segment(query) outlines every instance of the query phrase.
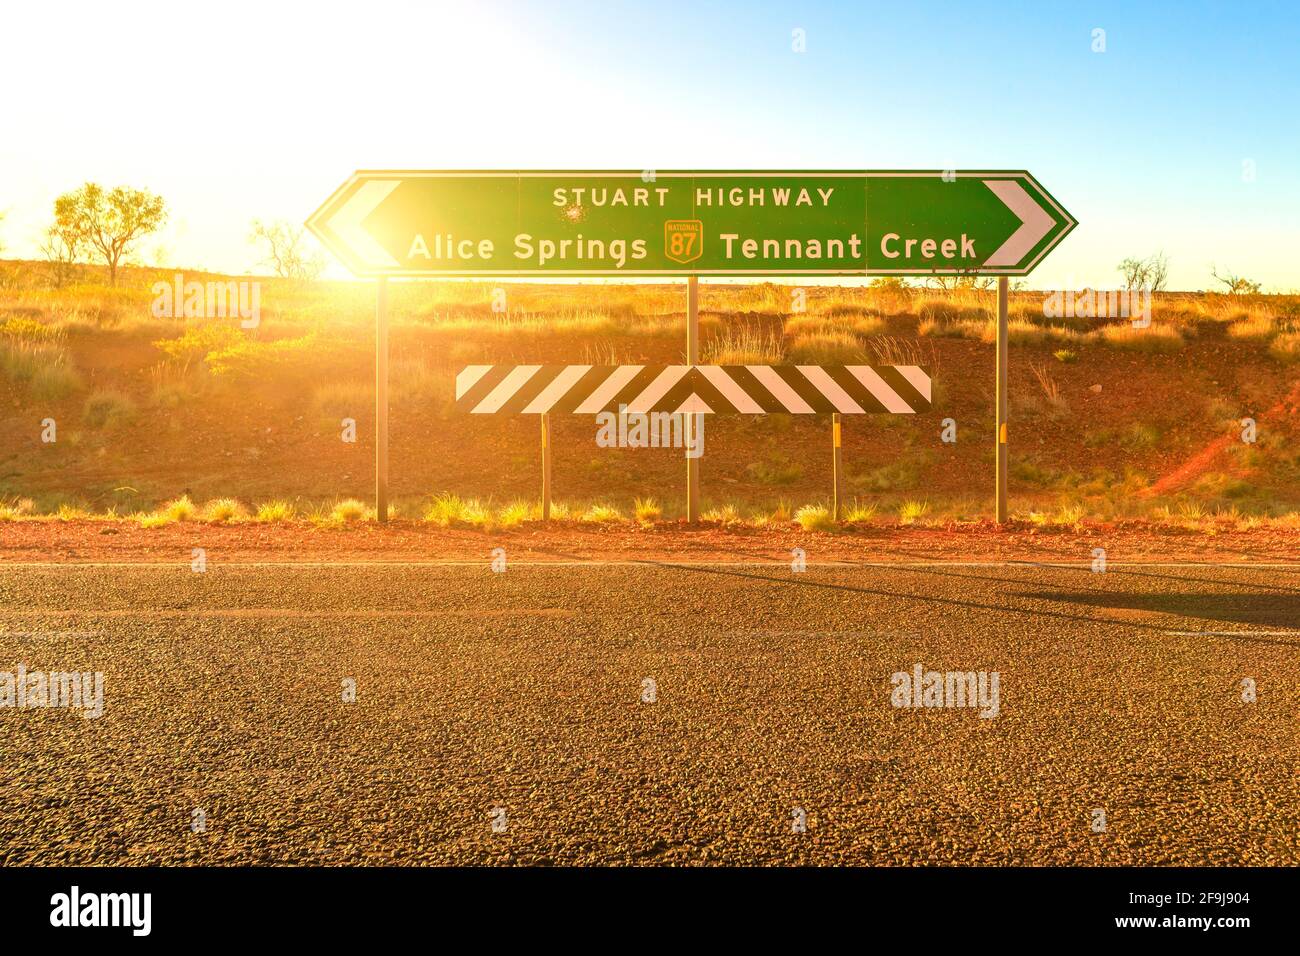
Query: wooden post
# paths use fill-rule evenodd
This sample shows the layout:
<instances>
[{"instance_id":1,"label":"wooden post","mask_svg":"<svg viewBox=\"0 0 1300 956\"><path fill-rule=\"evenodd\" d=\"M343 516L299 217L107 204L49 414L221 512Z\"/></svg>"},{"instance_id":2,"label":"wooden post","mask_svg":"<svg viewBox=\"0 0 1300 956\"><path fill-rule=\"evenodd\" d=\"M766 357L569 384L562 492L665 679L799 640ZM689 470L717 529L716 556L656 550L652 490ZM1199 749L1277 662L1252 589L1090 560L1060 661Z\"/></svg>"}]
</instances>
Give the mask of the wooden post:
<instances>
[{"instance_id":1,"label":"wooden post","mask_svg":"<svg viewBox=\"0 0 1300 956\"><path fill-rule=\"evenodd\" d=\"M542 464L542 521L549 521L551 509L551 478L552 474L551 437L549 413L540 414L541 426Z\"/></svg>"},{"instance_id":2,"label":"wooden post","mask_svg":"<svg viewBox=\"0 0 1300 956\"><path fill-rule=\"evenodd\" d=\"M838 523L841 519L843 491L842 442L842 424L841 413L833 413L833 520Z\"/></svg>"},{"instance_id":3,"label":"wooden post","mask_svg":"<svg viewBox=\"0 0 1300 956\"><path fill-rule=\"evenodd\" d=\"M999 276L997 290L998 312L996 372L996 420L997 432L996 479L996 522L1003 525L1008 519L1008 278Z\"/></svg>"},{"instance_id":4,"label":"wooden post","mask_svg":"<svg viewBox=\"0 0 1300 956\"><path fill-rule=\"evenodd\" d=\"M375 448L376 460L376 517L381 524L388 521L388 374L388 317L387 310L388 290L387 277L382 276L377 279L375 357L376 383L376 414L375 418L376 436Z\"/></svg>"},{"instance_id":5,"label":"wooden post","mask_svg":"<svg viewBox=\"0 0 1300 956\"><path fill-rule=\"evenodd\" d=\"M687 471L686 512L687 521L691 523L698 522L700 505L700 483L699 458L692 458L689 454L690 446L698 443L698 435L696 429L700 419L699 415L691 412L685 422L684 436L689 436L686 461ZM698 279L693 274L688 277L687 296L687 335L686 364L693 366L699 363Z\"/></svg>"}]
</instances>

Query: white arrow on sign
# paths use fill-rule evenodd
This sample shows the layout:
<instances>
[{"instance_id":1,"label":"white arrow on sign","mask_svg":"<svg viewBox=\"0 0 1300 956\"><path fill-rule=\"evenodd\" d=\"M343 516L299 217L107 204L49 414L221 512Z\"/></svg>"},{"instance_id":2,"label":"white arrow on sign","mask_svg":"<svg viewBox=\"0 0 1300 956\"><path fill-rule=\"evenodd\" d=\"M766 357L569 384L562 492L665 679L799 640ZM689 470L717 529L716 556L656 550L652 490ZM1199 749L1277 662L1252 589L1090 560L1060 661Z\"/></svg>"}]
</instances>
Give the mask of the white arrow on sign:
<instances>
[{"instance_id":1,"label":"white arrow on sign","mask_svg":"<svg viewBox=\"0 0 1300 956\"><path fill-rule=\"evenodd\" d=\"M1016 266L1025 256L1055 225L1055 221L1036 200L1032 198L1018 181L1010 179L997 180L984 180L985 185L1017 215L1023 224L983 263L985 267Z\"/></svg>"},{"instance_id":2,"label":"white arrow on sign","mask_svg":"<svg viewBox=\"0 0 1300 956\"><path fill-rule=\"evenodd\" d=\"M400 184L400 179L366 181L330 218L316 225L332 232L361 262L366 268L383 269L397 269L400 265L373 237L361 224Z\"/></svg>"}]
</instances>

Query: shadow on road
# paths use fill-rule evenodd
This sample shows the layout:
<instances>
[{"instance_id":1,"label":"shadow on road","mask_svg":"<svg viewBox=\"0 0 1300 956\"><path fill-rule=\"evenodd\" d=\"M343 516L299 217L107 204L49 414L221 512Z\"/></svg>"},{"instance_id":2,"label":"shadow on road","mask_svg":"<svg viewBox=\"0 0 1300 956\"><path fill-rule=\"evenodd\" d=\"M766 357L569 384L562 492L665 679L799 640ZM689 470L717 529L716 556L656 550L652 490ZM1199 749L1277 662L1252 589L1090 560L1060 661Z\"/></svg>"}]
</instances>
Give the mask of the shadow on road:
<instances>
[{"instance_id":1,"label":"shadow on road","mask_svg":"<svg viewBox=\"0 0 1300 956\"><path fill-rule=\"evenodd\" d=\"M1020 597L1122 611L1154 613L1271 628L1297 629L1296 639L1274 639L1265 642L1300 646L1300 595L1289 592L1268 591L1245 594L1185 593L1150 593L1046 592L1022 593Z\"/></svg>"},{"instance_id":2,"label":"shadow on road","mask_svg":"<svg viewBox=\"0 0 1300 956\"><path fill-rule=\"evenodd\" d=\"M1078 614L1041 608L1027 608L968 599L944 597L931 592L890 590L885 588L868 587L814 580L804 575L775 575L751 570L731 569L715 566L684 565L652 560L637 562L652 567L682 571L691 574L723 575L773 583L790 587L822 589L939 604L999 614L1017 614L1033 617L1046 617L1079 622L1095 621L1095 615ZM1125 622L1136 629L1162 631L1166 629L1143 621ZM1034 599L1052 599L1048 594L1026 594L1019 596Z\"/></svg>"},{"instance_id":3,"label":"shadow on road","mask_svg":"<svg viewBox=\"0 0 1300 956\"><path fill-rule=\"evenodd\" d=\"M1179 574L1141 570L1130 568L1112 568L1106 573L1117 576L1135 576L1185 581L1197 584L1208 584L1244 588L1259 587L1254 582L1241 582L1215 577L1204 577L1185 573ZM1293 587L1285 585L1276 584L1271 586L1276 590L1300 594L1300 587Z\"/></svg>"}]
</instances>

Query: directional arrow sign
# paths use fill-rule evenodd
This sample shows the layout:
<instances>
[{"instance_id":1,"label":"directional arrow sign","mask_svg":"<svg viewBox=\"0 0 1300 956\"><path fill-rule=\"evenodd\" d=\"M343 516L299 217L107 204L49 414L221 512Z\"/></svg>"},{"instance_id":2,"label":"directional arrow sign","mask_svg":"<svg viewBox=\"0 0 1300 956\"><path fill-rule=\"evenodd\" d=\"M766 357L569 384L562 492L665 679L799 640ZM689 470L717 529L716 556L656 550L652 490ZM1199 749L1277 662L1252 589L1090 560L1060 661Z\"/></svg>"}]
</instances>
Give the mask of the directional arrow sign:
<instances>
[{"instance_id":1,"label":"directional arrow sign","mask_svg":"<svg viewBox=\"0 0 1300 956\"><path fill-rule=\"evenodd\" d=\"M855 275L1026 275L1077 223L1027 171L360 171L349 180L306 222L313 233L359 276Z\"/></svg>"}]
</instances>

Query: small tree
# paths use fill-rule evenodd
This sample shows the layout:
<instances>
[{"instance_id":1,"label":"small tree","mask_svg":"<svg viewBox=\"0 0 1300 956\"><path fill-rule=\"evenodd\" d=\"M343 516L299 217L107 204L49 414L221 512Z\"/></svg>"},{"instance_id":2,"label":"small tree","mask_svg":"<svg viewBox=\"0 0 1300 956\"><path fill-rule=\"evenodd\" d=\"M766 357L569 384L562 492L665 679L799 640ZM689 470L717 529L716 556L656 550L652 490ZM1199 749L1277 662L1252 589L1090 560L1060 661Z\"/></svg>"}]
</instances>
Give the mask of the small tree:
<instances>
[{"instance_id":1,"label":"small tree","mask_svg":"<svg viewBox=\"0 0 1300 956\"><path fill-rule=\"evenodd\" d=\"M260 261L264 264L270 265L280 277L298 280L316 279L324 269L325 261L319 250L308 251L305 247L305 230L301 227L294 227L282 220L266 223L253 219L250 243L265 243L268 250L268 256Z\"/></svg>"},{"instance_id":2,"label":"small tree","mask_svg":"<svg viewBox=\"0 0 1300 956\"><path fill-rule=\"evenodd\" d=\"M1153 293L1164 291L1167 285L1168 277L1168 259L1162 251L1151 257L1148 261L1148 290Z\"/></svg>"},{"instance_id":3,"label":"small tree","mask_svg":"<svg viewBox=\"0 0 1300 956\"><path fill-rule=\"evenodd\" d=\"M1164 253L1159 252L1146 259L1126 258L1117 267L1124 279L1126 291L1141 290L1153 293L1163 291L1167 283L1168 275L1168 260Z\"/></svg>"},{"instance_id":4,"label":"small tree","mask_svg":"<svg viewBox=\"0 0 1300 956\"><path fill-rule=\"evenodd\" d=\"M95 183L87 183L81 188L58 197L55 202L55 225L67 235L76 237L78 245L92 249L103 258L109 270L110 284L116 285L118 267L133 242L159 229L167 216L162 198L147 191L120 186L108 192Z\"/></svg>"},{"instance_id":5,"label":"small tree","mask_svg":"<svg viewBox=\"0 0 1300 956\"><path fill-rule=\"evenodd\" d=\"M926 281L930 287L943 291L972 290L983 291L991 289L995 284L995 279L992 277L967 274L953 274L951 275L936 275L928 277Z\"/></svg>"},{"instance_id":6,"label":"small tree","mask_svg":"<svg viewBox=\"0 0 1300 956\"><path fill-rule=\"evenodd\" d=\"M0 273L0 287L9 288L13 282L13 278L7 269L2 273ZM0 210L0 223L3 223L6 213ZM0 252L4 251L4 242L0 239Z\"/></svg>"},{"instance_id":7,"label":"small tree","mask_svg":"<svg viewBox=\"0 0 1300 956\"><path fill-rule=\"evenodd\" d=\"M1217 268L1212 265L1211 273L1215 280L1225 285L1227 293L1231 295L1245 295L1260 294L1262 287L1261 283L1250 280L1242 276L1238 276L1229 269L1225 269L1225 274L1219 275Z\"/></svg>"},{"instance_id":8,"label":"small tree","mask_svg":"<svg viewBox=\"0 0 1300 956\"><path fill-rule=\"evenodd\" d=\"M72 276L80 253L80 239L72 230L62 228L57 222L48 227L40 244L40 249L50 266L51 279L56 287L61 287L67 283Z\"/></svg>"}]
</instances>

